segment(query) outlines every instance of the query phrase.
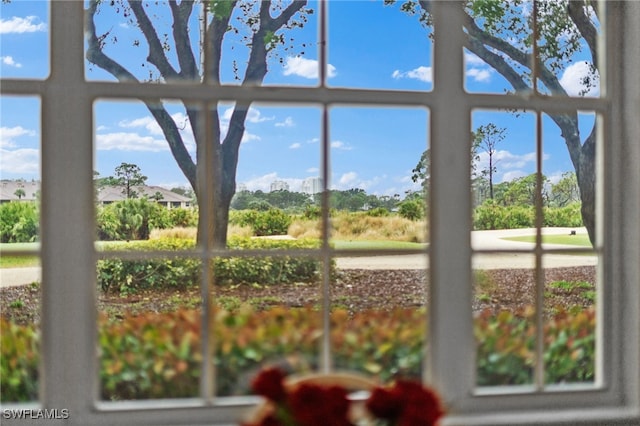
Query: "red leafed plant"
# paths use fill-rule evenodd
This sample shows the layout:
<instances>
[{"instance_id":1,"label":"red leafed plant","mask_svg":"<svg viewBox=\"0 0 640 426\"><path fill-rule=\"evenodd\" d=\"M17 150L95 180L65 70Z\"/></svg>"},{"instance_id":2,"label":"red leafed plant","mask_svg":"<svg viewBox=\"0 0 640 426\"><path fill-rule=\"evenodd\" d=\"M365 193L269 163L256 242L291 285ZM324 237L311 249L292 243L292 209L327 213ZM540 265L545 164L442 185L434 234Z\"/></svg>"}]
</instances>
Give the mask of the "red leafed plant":
<instances>
[{"instance_id":1,"label":"red leafed plant","mask_svg":"<svg viewBox=\"0 0 640 426\"><path fill-rule=\"evenodd\" d=\"M434 391L415 381L399 380L389 387L381 387L353 376L337 375L316 376L311 379L301 380L294 384L286 383L285 375L280 369L268 368L261 371L252 383L253 390L267 400L254 415L252 421L243 423L243 426L345 426L359 425L435 426L444 413L439 397ZM360 417L352 408L345 383L352 385L354 380L359 381L361 386L370 391L370 396L364 403L365 410L360 411Z\"/></svg>"}]
</instances>

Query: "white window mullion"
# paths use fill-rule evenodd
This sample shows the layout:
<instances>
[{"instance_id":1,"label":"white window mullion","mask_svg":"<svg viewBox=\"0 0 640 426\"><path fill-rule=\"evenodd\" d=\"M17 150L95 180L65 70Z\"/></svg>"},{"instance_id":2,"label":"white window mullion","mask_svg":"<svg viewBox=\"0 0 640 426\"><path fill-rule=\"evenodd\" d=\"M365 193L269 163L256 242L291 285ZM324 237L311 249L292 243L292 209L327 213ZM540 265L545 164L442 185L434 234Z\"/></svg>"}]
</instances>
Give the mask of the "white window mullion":
<instances>
[{"instance_id":1,"label":"white window mullion","mask_svg":"<svg viewBox=\"0 0 640 426\"><path fill-rule=\"evenodd\" d=\"M469 152L470 148L470 116L463 89L463 53L462 8L459 2L435 2L433 8L435 33L447 36L436 36L434 44L434 91L436 107L431 110L431 141L430 234L431 250L430 273L429 340L427 361L429 379L437 388L447 403L452 405L472 392L474 379L474 351L471 308L471 256L470 241L471 221L470 214L471 196L469 188L470 176Z\"/></svg>"},{"instance_id":2,"label":"white window mullion","mask_svg":"<svg viewBox=\"0 0 640 426\"><path fill-rule=\"evenodd\" d=\"M77 418L89 411L97 394L96 323L94 223L94 211L92 133L92 100L85 89L84 71L83 2L56 1L51 3L51 76L47 82L42 101L42 277L42 345L43 363L41 389L41 400L45 408L68 409L71 415Z\"/></svg>"}]
</instances>

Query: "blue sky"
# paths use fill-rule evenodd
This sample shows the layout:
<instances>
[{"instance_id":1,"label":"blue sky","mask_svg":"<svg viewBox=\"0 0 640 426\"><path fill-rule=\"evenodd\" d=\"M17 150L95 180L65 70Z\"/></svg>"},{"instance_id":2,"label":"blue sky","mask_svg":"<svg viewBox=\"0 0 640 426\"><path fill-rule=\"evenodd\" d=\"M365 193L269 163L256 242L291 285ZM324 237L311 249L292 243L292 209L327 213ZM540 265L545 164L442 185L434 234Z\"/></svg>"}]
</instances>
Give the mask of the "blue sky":
<instances>
[{"instance_id":1,"label":"blue sky","mask_svg":"<svg viewBox=\"0 0 640 426\"><path fill-rule=\"evenodd\" d=\"M329 25L328 82L330 86L424 91L432 89L431 62L431 43L424 28L415 19L394 8L384 7L380 1L334 1L329 2ZM361 188L378 195L392 195L419 188L410 179L411 172L428 143L428 109L364 108L343 106L330 110L331 174L330 187L336 189ZM273 180L286 180L292 190L299 190L302 179L320 175L321 110L317 106L267 105L254 103L246 124L247 130L241 147L237 181L248 189L266 191ZM176 165L158 127L140 102L97 101L95 105L95 169L103 176L109 176L121 162L138 163L150 184L170 187L187 185L187 181ZM16 1L0 5L0 73L3 78L46 78L48 74L48 20L47 3L38 1ZM3 179L39 179L39 145L48 142L40 133L38 99L3 96L0 102L0 174ZM476 111L472 117L472 130L490 122L506 129L506 139L497 146L497 183L535 172L535 115L493 111ZM294 40L293 50L278 49L270 62L265 85L313 86L318 84L317 17L314 13L305 27L288 33ZM134 39L142 40L135 26L119 15L105 11L99 15L98 31L112 30L119 42L107 44L107 52L141 78L149 77L149 66L141 67L147 54L144 45L133 47ZM545 118L543 132L543 172L553 179L572 168L564 144L555 125ZM503 93L508 86L502 77L473 55L466 54L466 89L471 92ZM241 40L241 34L225 41L222 79L225 84L235 84L232 61L236 60L242 71L247 52ZM579 60L562 71L562 84L573 95L580 90L580 76L587 72L583 61ZM181 104L175 103L167 106L178 125L185 128L183 135L194 157L196 151ZM90 80L114 80L107 73L88 63L86 77ZM225 132L232 103L218 106L222 118L221 129ZM157 22L161 29L170 29L170 20L160 12ZM593 121L585 114L583 132L589 132ZM486 162L487 153L481 153L480 170ZM198 20L193 16L194 32ZM597 87L589 95L598 95Z\"/></svg>"}]
</instances>

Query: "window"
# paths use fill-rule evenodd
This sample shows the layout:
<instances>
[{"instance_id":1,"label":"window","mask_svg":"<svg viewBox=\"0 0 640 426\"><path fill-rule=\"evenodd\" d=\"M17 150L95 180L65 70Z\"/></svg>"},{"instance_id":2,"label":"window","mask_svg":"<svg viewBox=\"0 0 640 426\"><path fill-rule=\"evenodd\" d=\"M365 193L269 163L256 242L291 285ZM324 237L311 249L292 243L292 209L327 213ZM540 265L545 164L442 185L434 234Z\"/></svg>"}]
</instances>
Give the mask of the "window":
<instances>
[{"instance_id":1,"label":"window","mask_svg":"<svg viewBox=\"0 0 640 426\"><path fill-rule=\"evenodd\" d=\"M41 391L37 407L67 409L74 424L232 424L255 399L240 397L213 399L212 382L207 380L195 397L183 400L99 402L95 288L97 260L128 253L104 254L94 248L95 223L93 175L94 151L92 144L96 110L103 101L182 99L200 108L218 109L220 102L263 103L275 108L284 104L295 104L319 111L320 185L326 191L330 175L330 135L345 106L403 108L426 119L431 157L429 220L430 247L420 253L429 259L428 349L423 376L442 393L450 412L446 425L581 424L631 424L640 420L640 338L637 325L640 321L640 225L637 213L640 209L640 159L638 110L640 99L640 87L635 70L640 66L638 55L640 6L635 2L608 2L606 16L605 68L601 76L605 92L597 98L560 98L532 92L508 96L464 91L464 15L457 2L433 2L431 6L436 32L443 32L433 42L433 85L430 91L360 90L326 86L331 45L323 45L319 52L319 87L253 87L197 81L160 84L115 83L85 79L84 2L50 2L51 74L46 80L2 79L2 95L40 97L42 118L41 177L42 348ZM597 381L585 387L548 388L540 374L540 360L533 374L533 388L486 390L476 387L476 363L471 311L472 260L484 250L471 246L471 196L469 144L449 141L468 141L479 111L485 110L526 109L531 115L537 134L535 143L539 157L547 113L570 110L587 111L601 119L600 174L601 244L596 250L602 261L601 292L598 296ZM323 245L311 254L328 265L335 252L328 243L329 198L323 194ZM206 244L184 256L204 260L232 255L205 238ZM328 39L325 13L333 4L324 1L317 6L320 40ZM330 368L331 349L326 341L319 354L321 370ZM201 176L212 176L214 156L198 161ZM328 303L322 304L323 334L328 337ZM539 244L532 263L544 262L547 252ZM207 362L202 362L202 376L209 378L216 374ZM326 273L322 279L323 293L327 295L330 277ZM206 205L217 202L212 192L205 192ZM214 209L204 210L205 220L212 221ZM208 306L207 286L203 286L204 307ZM207 268L203 268L203 283L211 278ZM357 255L384 254L360 250ZM233 83L233 70L225 77ZM212 185L208 177L199 184ZM202 342L208 351L212 342ZM206 131L203 124L194 131Z\"/></svg>"}]
</instances>

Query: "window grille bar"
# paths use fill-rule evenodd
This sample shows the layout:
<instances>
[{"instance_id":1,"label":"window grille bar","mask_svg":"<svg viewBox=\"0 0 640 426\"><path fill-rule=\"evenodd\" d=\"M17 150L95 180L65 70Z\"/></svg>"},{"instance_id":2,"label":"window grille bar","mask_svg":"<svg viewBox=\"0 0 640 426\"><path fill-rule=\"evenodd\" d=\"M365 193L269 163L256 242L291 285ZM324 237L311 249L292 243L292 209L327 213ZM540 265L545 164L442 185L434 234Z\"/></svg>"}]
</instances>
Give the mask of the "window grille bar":
<instances>
[{"instance_id":1,"label":"window grille bar","mask_svg":"<svg viewBox=\"0 0 640 426\"><path fill-rule=\"evenodd\" d=\"M200 189L198 196L198 211L200 216L198 233L201 242L197 248L201 253L202 280L200 284L201 288L202 307L201 342L202 359L201 363L200 394L206 405L210 404L214 398L216 381L214 364L215 350L214 330L215 318L215 277L213 271L213 259L208 254L209 250L214 250L214 236L209 230L214 217L213 211L217 207L213 189L215 184L213 171L216 163L216 151L213 147L214 132L212 126L210 108L218 106L203 103L199 105L200 113L204 115L204 120L200 120L197 130L203 137L195 139L202 141L197 148L197 183ZM205 47L205 64L208 63L206 54L207 50Z\"/></svg>"},{"instance_id":2,"label":"window grille bar","mask_svg":"<svg viewBox=\"0 0 640 426\"><path fill-rule=\"evenodd\" d=\"M542 125L541 112L537 111L536 116L536 170L535 215L536 238L535 245L535 323L536 336L535 345L535 357L534 382L537 390L542 391L544 387L545 375L544 366L544 352L545 348L544 333L544 285L545 279L543 265L542 230L543 222L542 177L543 163ZM534 81L537 80L534 73Z\"/></svg>"},{"instance_id":3,"label":"window grille bar","mask_svg":"<svg viewBox=\"0 0 640 426\"><path fill-rule=\"evenodd\" d=\"M321 169L322 183L321 206L321 234L322 242L321 246L322 266L321 288L322 312L322 335L320 353L320 371L324 373L330 372L332 368L330 312L332 302L330 289L332 252L329 244L331 231L330 222L330 196L329 192L330 184L330 136L329 132L330 124L328 105L323 103L322 110L321 137ZM319 65L320 86L325 89L327 81L326 70L327 65L328 33L327 23L328 2L321 1L319 11Z\"/></svg>"},{"instance_id":4,"label":"window grille bar","mask_svg":"<svg viewBox=\"0 0 640 426\"><path fill-rule=\"evenodd\" d=\"M470 113L463 87L463 51L464 39L462 15L463 11L459 2L434 2L433 9L434 34L448 32L446 37L435 37L433 50L435 107L430 111L431 123L431 138L430 237L430 286L431 304L428 310L430 334L427 361L427 376L435 387L440 391L445 402L454 405L473 392L475 358L474 353L471 305L471 197L469 189L470 175ZM451 122L452 117L456 117L456 123Z\"/></svg>"}]
</instances>

